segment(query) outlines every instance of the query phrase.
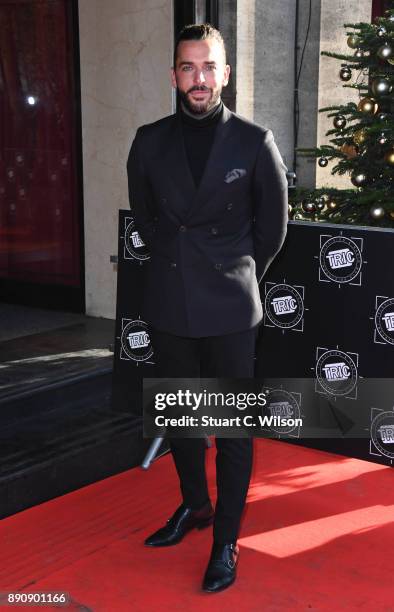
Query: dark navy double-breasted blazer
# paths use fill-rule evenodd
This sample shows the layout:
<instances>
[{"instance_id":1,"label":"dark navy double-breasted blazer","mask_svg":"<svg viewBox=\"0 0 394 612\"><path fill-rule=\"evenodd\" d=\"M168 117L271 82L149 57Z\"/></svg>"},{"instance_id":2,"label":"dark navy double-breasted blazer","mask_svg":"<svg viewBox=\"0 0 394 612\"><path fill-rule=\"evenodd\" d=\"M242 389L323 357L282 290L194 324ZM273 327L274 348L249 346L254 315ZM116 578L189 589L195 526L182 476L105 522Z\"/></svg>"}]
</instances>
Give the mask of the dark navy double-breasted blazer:
<instances>
[{"instance_id":1,"label":"dark navy double-breasted blazer","mask_svg":"<svg viewBox=\"0 0 394 612\"><path fill-rule=\"evenodd\" d=\"M130 203L138 232L150 250L151 257L147 265L142 314L145 320L157 329L181 336L198 337L227 334L252 328L260 322L263 314L258 285L271 262L282 246L286 233L288 213L286 169L270 130L252 123L225 108L216 129L214 142L199 187L195 186L184 149L181 118L175 114L138 129L130 151L127 165Z\"/></svg>"}]
</instances>

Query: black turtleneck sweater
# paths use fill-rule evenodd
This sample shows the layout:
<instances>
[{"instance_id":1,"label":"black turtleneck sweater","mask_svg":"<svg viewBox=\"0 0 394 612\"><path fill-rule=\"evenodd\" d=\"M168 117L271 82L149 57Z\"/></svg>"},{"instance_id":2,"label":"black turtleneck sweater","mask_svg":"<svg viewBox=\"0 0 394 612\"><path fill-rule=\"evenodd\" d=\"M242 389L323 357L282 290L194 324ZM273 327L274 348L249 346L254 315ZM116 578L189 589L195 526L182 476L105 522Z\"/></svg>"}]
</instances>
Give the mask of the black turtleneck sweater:
<instances>
[{"instance_id":1,"label":"black turtleneck sweater","mask_svg":"<svg viewBox=\"0 0 394 612\"><path fill-rule=\"evenodd\" d=\"M195 118L183 110L181 105L179 112L181 120L185 149L190 168L196 187L198 187L204 172L205 166L211 150L215 135L215 130L223 112L223 104L222 100L212 111L202 118Z\"/></svg>"}]
</instances>

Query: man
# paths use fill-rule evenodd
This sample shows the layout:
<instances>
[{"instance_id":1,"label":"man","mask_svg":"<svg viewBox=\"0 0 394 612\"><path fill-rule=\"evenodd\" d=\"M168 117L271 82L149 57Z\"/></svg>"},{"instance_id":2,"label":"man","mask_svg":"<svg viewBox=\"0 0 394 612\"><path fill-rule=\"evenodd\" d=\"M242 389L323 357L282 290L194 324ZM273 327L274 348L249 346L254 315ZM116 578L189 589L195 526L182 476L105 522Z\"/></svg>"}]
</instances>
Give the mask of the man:
<instances>
[{"instance_id":1,"label":"man","mask_svg":"<svg viewBox=\"0 0 394 612\"><path fill-rule=\"evenodd\" d=\"M142 314L150 325L158 375L164 377L253 377L253 365L257 328L263 316L258 284L285 239L287 218L287 190L286 171L270 130L258 126L229 111L221 101L221 89L228 84L230 70L221 33L208 24L187 26L179 35L175 48L172 84L179 94L180 106L176 114L139 128L131 148L128 164L130 202L138 231L151 252L144 293ZM213 523L213 545L202 588L209 593L222 590L234 583L239 550L237 544L240 521L249 485L252 462L252 438L216 439L217 501L214 513L209 497L205 472L205 439L170 439L171 450L179 478L183 502L164 526L145 540L147 546L167 546L176 544L193 528L201 528Z\"/></svg>"}]
</instances>

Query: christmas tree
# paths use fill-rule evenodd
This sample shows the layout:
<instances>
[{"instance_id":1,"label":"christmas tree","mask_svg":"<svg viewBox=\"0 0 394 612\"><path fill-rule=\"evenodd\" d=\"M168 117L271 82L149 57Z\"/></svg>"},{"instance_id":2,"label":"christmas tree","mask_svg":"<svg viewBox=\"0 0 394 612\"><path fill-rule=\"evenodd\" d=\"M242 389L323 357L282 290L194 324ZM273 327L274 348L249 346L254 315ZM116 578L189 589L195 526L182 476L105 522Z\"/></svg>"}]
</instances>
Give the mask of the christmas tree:
<instances>
[{"instance_id":1,"label":"christmas tree","mask_svg":"<svg viewBox=\"0 0 394 612\"><path fill-rule=\"evenodd\" d=\"M296 189L290 200L289 212L290 218L350 224L394 227L394 48L394 0L383 17L376 18L373 24L363 23L345 24L348 46L352 51L347 55L325 52L321 54L342 61L339 76L345 87L358 89L359 104L352 102L339 106L329 106L318 110L333 118L333 128L326 133L330 143L314 149L299 149L300 153L308 157L316 157L320 167L327 167L329 160L335 160L331 174L349 175L349 188Z\"/></svg>"}]
</instances>

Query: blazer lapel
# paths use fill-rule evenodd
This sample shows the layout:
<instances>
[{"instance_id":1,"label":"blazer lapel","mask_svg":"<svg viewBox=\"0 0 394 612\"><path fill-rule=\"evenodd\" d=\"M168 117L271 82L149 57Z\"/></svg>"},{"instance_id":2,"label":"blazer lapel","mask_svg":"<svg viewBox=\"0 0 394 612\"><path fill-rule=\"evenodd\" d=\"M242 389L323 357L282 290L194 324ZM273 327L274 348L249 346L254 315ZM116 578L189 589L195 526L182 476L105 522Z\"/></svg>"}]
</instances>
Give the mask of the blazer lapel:
<instances>
[{"instance_id":1,"label":"blazer lapel","mask_svg":"<svg viewBox=\"0 0 394 612\"><path fill-rule=\"evenodd\" d=\"M185 149L182 131L181 120L178 115L174 115L174 121L172 131L163 161L164 170L178 192L180 197L176 205L176 211L188 217L208 201L218 184L221 185L224 178L220 171L221 167L225 168L226 150L230 133L229 127L232 113L225 105L222 114L215 131L215 136L202 178L197 190L190 168Z\"/></svg>"}]
</instances>

